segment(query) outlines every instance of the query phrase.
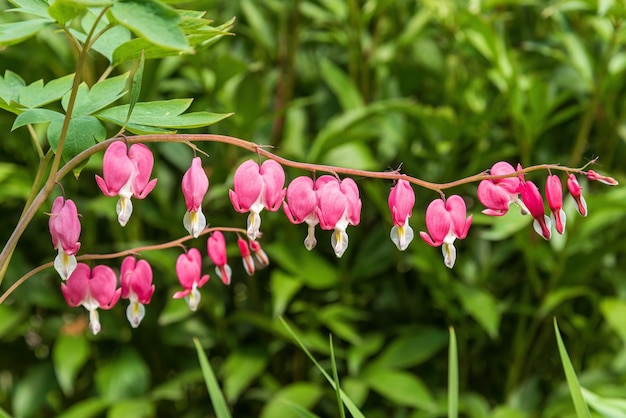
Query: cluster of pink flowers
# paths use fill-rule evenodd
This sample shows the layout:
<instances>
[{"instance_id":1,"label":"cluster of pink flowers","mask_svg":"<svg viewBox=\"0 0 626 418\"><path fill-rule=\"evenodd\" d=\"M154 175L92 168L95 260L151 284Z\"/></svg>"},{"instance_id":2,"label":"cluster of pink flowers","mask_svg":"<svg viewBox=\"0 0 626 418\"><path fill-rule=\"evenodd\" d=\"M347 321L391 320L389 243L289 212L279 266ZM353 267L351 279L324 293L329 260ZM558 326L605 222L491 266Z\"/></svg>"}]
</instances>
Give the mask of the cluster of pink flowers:
<instances>
[{"instance_id":1,"label":"cluster of pink flowers","mask_svg":"<svg viewBox=\"0 0 626 418\"><path fill-rule=\"evenodd\" d=\"M303 244L310 251L316 246L315 227L331 231L331 245L336 257L342 257L348 246L347 227L359 225L362 205L357 184L353 179L324 175L316 179L305 176L296 177L285 189L285 174L281 165L272 159L259 164L248 159L237 168L229 195L235 211L248 214L245 240L238 234L237 242L245 271L251 276L255 270L255 263L265 267L270 261L256 239L260 237L261 215L262 210L275 212L281 208L292 224L307 223L308 232ZM78 263L75 255L80 247L79 239L81 228L76 206L72 200L58 197L53 202L49 225L53 246L59 252L53 264L64 281L62 290L69 306L83 305L90 313L90 327L94 334L100 331L97 308L110 309L121 298L128 299L127 318L133 327L137 327L145 315L145 304L149 303L154 291L151 268L147 261L128 257L122 262L119 289L115 272L109 266L99 265L92 269L86 264ZM547 240L551 238L553 225L557 233L563 234L567 217L563 209L563 188L558 175L548 174L544 191L551 216L546 215L543 197L534 182L525 179L521 166L515 168L507 162L497 162L490 170L491 179L481 181L478 187L478 199L486 208L482 213L492 216L505 216L511 204L518 205L523 215L531 214L535 231ZM128 145L122 141L115 141L106 150L103 163L103 177L96 176L96 182L106 196L120 196L116 208L119 223L125 227L132 213L131 197L144 199L156 185L157 179L150 180L154 159L148 147L142 144ZM466 238L472 222L472 215L467 216L467 205L461 196L453 195L446 197L442 195L428 204L425 214L426 231L421 231L419 235L429 246L441 247L445 266L452 268L456 260L455 240ZM210 184L199 157L194 157L189 168L183 175L181 185L187 211L183 217L183 226L193 238L199 237L207 227L207 220L202 211L202 203ZM415 236L409 223L415 203L415 194L408 179L400 178L391 189L388 200L392 223L390 238L399 250L405 251ZM199 290L209 279L209 274L202 275L203 258L198 249L192 248L180 255L176 263L176 273L183 290L174 293L173 298L184 298L191 310L196 310L201 298ZM226 241L222 232L215 228L207 240L207 254L214 265L216 274L226 286L231 283L232 270L227 261ZM580 214L587 216L587 206L576 176L569 173L566 185ZM590 170L584 173L589 180L615 185L614 179ZM256 254L256 261L252 258L251 250Z\"/></svg>"}]
</instances>

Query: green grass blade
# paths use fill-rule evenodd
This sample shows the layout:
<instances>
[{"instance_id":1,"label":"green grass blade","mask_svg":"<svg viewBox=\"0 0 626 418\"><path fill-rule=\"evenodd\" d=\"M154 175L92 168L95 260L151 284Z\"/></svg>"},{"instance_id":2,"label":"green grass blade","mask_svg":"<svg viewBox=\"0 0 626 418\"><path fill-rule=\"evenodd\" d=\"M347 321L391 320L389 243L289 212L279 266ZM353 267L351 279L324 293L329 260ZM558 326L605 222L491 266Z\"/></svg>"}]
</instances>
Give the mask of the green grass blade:
<instances>
[{"instance_id":1,"label":"green grass blade","mask_svg":"<svg viewBox=\"0 0 626 418\"><path fill-rule=\"evenodd\" d=\"M125 129L131 117L131 115L135 106L138 101L141 89L142 80L144 68L144 64L145 60L144 52L142 51L141 57L137 67L134 72L132 79L130 95L130 99L128 111L124 124L122 128Z\"/></svg>"},{"instance_id":2,"label":"green grass blade","mask_svg":"<svg viewBox=\"0 0 626 418\"><path fill-rule=\"evenodd\" d=\"M363 414L347 395L337 386L331 377L321 366L309 351L304 344L291 328L283 317L279 317L279 319L284 326L300 347L311 360L335 390L339 390L343 404L345 405L354 418L366 418Z\"/></svg>"},{"instance_id":3,"label":"green grass blade","mask_svg":"<svg viewBox=\"0 0 626 418\"><path fill-rule=\"evenodd\" d=\"M448 379L448 418L458 418L458 402L459 394L458 371L458 356L457 343L454 328L450 326L449 331L450 335L449 350Z\"/></svg>"},{"instance_id":4,"label":"green grass blade","mask_svg":"<svg viewBox=\"0 0 626 418\"><path fill-rule=\"evenodd\" d=\"M302 406L292 402L286 401L282 402L294 410L293 411L297 413L298 417L303 418L320 418L319 416L313 413L302 407Z\"/></svg>"},{"instance_id":5,"label":"green grass blade","mask_svg":"<svg viewBox=\"0 0 626 418\"><path fill-rule=\"evenodd\" d=\"M194 338L194 343L196 347L198 357L201 367L203 375L217 418L232 418L228 407L213 371L201 345L198 339Z\"/></svg>"},{"instance_id":6,"label":"green grass blade","mask_svg":"<svg viewBox=\"0 0 626 418\"><path fill-rule=\"evenodd\" d=\"M578 418L591 418L591 415L587 405L583 397L582 391L572 364L569 357L562 339L560 333L557 323L556 318L554 318L554 326L559 352L564 370L570 393L575 407L576 413Z\"/></svg>"},{"instance_id":7,"label":"green grass blade","mask_svg":"<svg viewBox=\"0 0 626 418\"><path fill-rule=\"evenodd\" d=\"M335 389L340 416L341 418L345 418L345 412L343 404L341 400L341 394L336 363L334 352L333 342L332 337L332 333L329 337L330 345L331 363L332 365L333 377L335 385Z\"/></svg>"}]
</instances>

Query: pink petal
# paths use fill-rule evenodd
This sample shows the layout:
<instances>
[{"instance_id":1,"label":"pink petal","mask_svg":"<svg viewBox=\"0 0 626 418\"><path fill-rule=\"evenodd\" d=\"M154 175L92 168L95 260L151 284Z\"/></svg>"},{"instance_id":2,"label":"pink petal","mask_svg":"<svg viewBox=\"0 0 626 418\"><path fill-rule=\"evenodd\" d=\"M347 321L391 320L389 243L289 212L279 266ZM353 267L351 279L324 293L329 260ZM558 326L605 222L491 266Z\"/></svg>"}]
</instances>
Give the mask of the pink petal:
<instances>
[{"instance_id":1,"label":"pink petal","mask_svg":"<svg viewBox=\"0 0 626 418\"><path fill-rule=\"evenodd\" d=\"M98 303L101 308L110 309L116 303L119 298L121 293L121 289L116 289L117 283L117 279L115 273L109 266L99 265L92 269L91 278L89 285L91 295Z\"/></svg>"},{"instance_id":2,"label":"pink petal","mask_svg":"<svg viewBox=\"0 0 626 418\"><path fill-rule=\"evenodd\" d=\"M201 205L209 186L209 181L207 175L202 167L202 163L200 157L195 157L192 161L191 167L187 170L183 176L181 184L186 205L188 211L198 211Z\"/></svg>"},{"instance_id":3,"label":"pink petal","mask_svg":"<svg viewBox=\"0 0 626 418\"><path fill-rule=\"evenodd\" d=\"M234 191L230 192L231 201L238 212L249 212L251 205L257 201L263 189L263 178L259 172L259 167L257 163L252 160L247 160L239 166L234 175Z\"/></svg>"},{"instance_id":4,"label":"pink petal","mask_svg":"<svg viewBox=\"0 0 626 418\"><path fill-rule=\"evenodd\" d=\"M395 226L401 226L405 224L408 217L410 217L415 203L415 194L409 182L400 178L389 194L388 203L392 215L392 219Z\"/></svg>"},{"instance_id":5,"label":"pink petal","mask_svg":"<svg viewBox=\"0 0 626 418\"><path fill-rule=\"evenodd\" d=\"M466 205L464 201L460 196L456 195L451 195L446 201L446 209L450 215L450 219L452 224L452 229L455 236L460 238L465 236L464 233L466 234ZM467 230L469 227L467 225Z\"/></svg>"},{"instance_id":6,"label":"pink petal","mask_svg":"<svg viewBox=\"0 0 626 418\"><path fill-rule=\"evenodd\" d=\"M105 152L103 160L103 181L99 181L96 175L96 180L99 186L105 195L112 196L117 195L122 187L128 182L134 170L134 163L128 158L127 151L127 147L125 143L121 141L111 143Z\"/></svg>"},{"instance_id":7,"label":"pink petal","mask_svg":"<svg viewBox=\"0 0 626 418\"><path fill-rule=\"evenodd\" d=\"M65 283L61 285L62 292L69 306L75 307L81 304L84 299L86 298L89 293L89 284L91 272L89 266L83 263L78 263L75 269Z\"/></svg>"},{"instance_id":8,"label":"pink petal","mask_svg":"<svg viewBox=\"0 0 626 418\"><path fill-rule=\"evenodd\" d=\"M224 236L221 231L215 231L210 236L207 241L207 248L208 254L211 259L216 266L221 266L225 265L227 261L226 248L226 244Z\"/></svg>"},{"instance_id":9,"label":"pink petal","mask_svg":"<svg viewBox=\"0 0 626 418\"><path fill-rule=\"evenodd\" d=\"M264 205L267 210L276 211L281 205L286 192L283 188L285 180L285 174L281 165L273 160L266 160L261 166L259 170L264 182Z\"/></svg>"},{"instance_id":10,"label":"pink petal","mask_svg":"<svg viewBox=\"0 0 626 418\"><path fill-rule=\"evenodd\" d=\"M128 156L134 165L135 169L135 176L132 187L134 197L143 198L153 189L156 182L155 180L151 181L151 186L150 190L146 190L148 186L154 163L154 158L152 153L146 145L142 144L134 144L129 148Z\"/></svg>"},{"instance_id":11,"label":"pink petal","mask_svg":"<svg viewBox=\"0 0 626 418\"><path fill-rule=\"evenodd\" d=\"M426 211L426 224L428 232L431 238L431 242L437 246L441 244L451 229L451 222L450 215L446 209L446 205L442 199L436 199L429 204Z\"/></svg>"},{"instance_id":12,"label":"pink petal","mask_svg":"<svg viewBox=\"0 0 626 418\"><path fill-rule=\"evenodd\" d=\"M286 192L286 202L283 203L283 208L287 216L292 223L297 224L304 222L307 217L315 216L315 211L317 200L316 194L314 190L314 184L312 178L305 176L301 176L294 179L289 185Z\"/></svg>"}]
</instances>

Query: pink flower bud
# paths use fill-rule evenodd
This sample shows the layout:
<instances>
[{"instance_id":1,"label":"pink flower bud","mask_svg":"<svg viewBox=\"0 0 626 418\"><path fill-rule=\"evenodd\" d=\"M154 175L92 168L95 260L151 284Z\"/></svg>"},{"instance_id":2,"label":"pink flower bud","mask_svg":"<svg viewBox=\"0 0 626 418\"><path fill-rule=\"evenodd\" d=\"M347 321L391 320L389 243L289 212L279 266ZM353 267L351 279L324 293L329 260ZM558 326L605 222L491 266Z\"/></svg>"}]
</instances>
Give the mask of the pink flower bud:
<instances>
[{"instance_id":1,"label":"pink flower bud","mask_svg":"<svg viewBox=\"0 0 626 418\"><path fill-rule=\"evenodd\" d=\"M153 156L148 147L143 144L134 144L129 149L123 141L115 141L106 149L103 161L103 178L96 175L96 183L106 196L120 196L116 209L119 223L123 226L127 223L132 213L132 207L131 196L142 200L152 191L158 179L149 180L154 162Z\"/></svg>"},{"instance_id":2,"label":"pink flower bud","mask_svg":"<svg viewBox=\"0 0 626 418\"><path fill-rule=\"evenodd\" d=\"M601 175L593 170L588 170L587 175L588 180L593 181L599 181L605 184L612 186L618 185L619 184L617 180L611 177Z\"/></svg>"},{"instance_id":3,"label":"pink flower bud","mask_svg":"<svg viewBox=\"0 0 626 418\"><path fill-rule=\"evenodd\" d=\"M481 212L490 216L502 216L508 212L509 205L513 203L519 206L523 214L529 213L519 198L521 180L523 180L523 174L516 177L508 177L481 181L478 187L477 195L482 204L488 208ZM519 164L517 171L513 166L506 162L501 161L494 164L490 171L490 175L506 175L515 173L521 171L521 167Z\"/></svg>"},{"instance_id":4,"label":"pink flower bud","mask_svg":"<svg viewBox=\"0 0 626 418\"><path fill-rule=\"evenodd\" d=\"M225 285L229 285L231 281L231 267L227 264L226 245L224 235L220 230L213 232L207 241L207 250L210 258L216 266L216 272Z\"/></svg>"},{"instance_id":5,"label":"pink flower bud","mask_svg":"<svg viewBox=\"0 0 626 418\"><path fill-rule=\"evenodd\" d=\"M271 211L277 211L281 205L286 192L283 188L285 179L284 171L281 165L272 160L267 160L260 166L252 160L247 160L239 166L234 175L234 190L229 190L229 196L235 210L241 213L249 212L247 223L247 235L251 240L255 240L259 233L261 221L260 212L264 209Z\"/></svg>"},{"instance_id":6,"label":"pink flower bud","mask_svg":"<svg viewBox=\"0 0 626 418\"><path fill-rule=\"evenodd\" d=\"M456 258L456 249L453 244L456 239L463 239L466 237L472 221L471 214L466 220L466 205L463 199L457 195L452 195L447 200L437 199L431 202L427 208L426 213L426 225L428 232L420 232L420 236L430 245L435 247L442 246L442 251L445 265L450 269L454 266Z\"/></svg>"},{"instance_id":7,"label":"pink flower bud","mask_svg":"<svg viewBox=\"0 0 626 418\"><path fill-rule=\"evenodd\" d=\"M247 274L251 276L255 273L255 267L254 262L251 255L249 246L247 241L239 237L237 241L241 256L244 268Z\"/></svg>"},{"instance_id":8,"label":"pink flower bud","mask_svg":"<svg viewBox=\"0 0 626 418\"><path fill-rule=\"evenodd\" d=\"M388 199L388 204L391 212L394 225L391 230L390 237L399 250L404 251L412 240L414 236L413 230L408 223L408 219L410 218L415 201L415 194L409 182L401 178L392 189Z\"/></svg>"},{"instance_id":9,"label":"pink flower bud","mask_svg":"<svg viewBox=\"0 0 626 418\"><path fill-rule=\"evenodd\" d=\"M184 216L183 223L190 235L197 238L201 232L206 226L206 219L201 208L202 202L209 186L209 181L207 176L202 167L201 158L195 157L192 161L191 167L185 173L182 180L182 188L185 200L187 211Z\"/></svg>"},{"instance_id":10,"label":"pink flower bud","mask_svg":"<svg viewBox=\"0 0 626 418\"><path fill-rule=\"evenodd\" d=\"M76 267L77 263L75 256L80 247L79 239L81 231L81 227L76 206L72 200L59 196L54 200L49 220L49 228L54 248L58 250L58 254L54 262L55 268L63 280L67 279L72 273Z\"/></svg>"},{"instance_id":11,"label":"pink flower bud","mask_svg":"<svg viewBox=\"0 0 626 418\"><path fill-rule=\"evenodd\" d=\"M548 205L552 213L551 218L555 226L555 228L559 234L563 234L566 223L566 215L562 208L563 206L562 187L560 179L557 175L549 175L546 181L546 196L548 203Z\"/></svg>"},{"instance_id":12,"label":"pink flower bud","mask_svg":"<svg viewBox=\"0 0 626 418\"><path fill-rule=\"evenodd\" d=\"M116 304L120 297L121 289L117 288L117 279L115 274L110 267L102 265L98 265L91 270L88 265L82 263L78 263L74 271L70 276L65 283L61 285L62 292L68 304L73 307L81 305L90 312L90 329L95 336L101 329L97 309L101 308L106 310L110 309Z\"/></svg>"},{"instance_id":13,"label":"pink flower bud","mask_svg":"<svg viewBox=\"0 0 626 418\"><path fill-rule=\"evenodd\" d=\"M135 257L129 256L122 261L120 278L121 286L121 297L130 301L126 311L127 318L133 328L137 328L145 315L145 309L144 305L149 303L154 292L155 288L152 282L153 276L150 264L145 260L136 261Z\"/></svg>"},{"instance_id":14,"label":"pink flower bud","mask_svg":"<svg viewBox=\"0 0 626 418\"><path fill-rule=\"evenodd\" d=\"M267 255L262 248L260 244L256 241L250 241L250 247L255 254L255 256L258 262L263 266L268 266L270 263L269 259Z\"/></svg>"},{"instance_id":15,"label":"pink flower bud","mask_svg":"<svg viewBox=\"0 0 626 418\"><path fill-rule=\"evenodd\" d=\"M189 307L192 311L196 310L201 298L198 288L202 287L209 279L209 275L205 275L201 277L202 257L199 251L195 247L178 257L176 264L176 271L178 279L184 290L175 293L173 296L176 300L184 297Z\"/></svg>"},{"instance_id":16,"label":"pink flower bud","mask_svg":"<svg viewBox=\"0 0 626 418\"><path fill-rule=\"evenodd\" d=\"M581 216L586 217L588 213L587 206L586 202L582 194L582 189L579 184L574 174L569 174L567 182L567 186L569 191L571 195L574 199L577 205L577 210Z\"/></svg>"},{"instance_id":17,"label":"pink flower bud","mask_svg":"<svg viewBox=\"0 0 626 418\"><path fill-rule=\"evenodd\" d=\"M531 215L534 219L533 226L534 230L545 239L548 240L551 238L551 222L549 217L545 215L543 199L536 185L531 181L525 181L522 185L521 192L521 196L524 203L528 209Z\"/></svg>"}]
</instances>

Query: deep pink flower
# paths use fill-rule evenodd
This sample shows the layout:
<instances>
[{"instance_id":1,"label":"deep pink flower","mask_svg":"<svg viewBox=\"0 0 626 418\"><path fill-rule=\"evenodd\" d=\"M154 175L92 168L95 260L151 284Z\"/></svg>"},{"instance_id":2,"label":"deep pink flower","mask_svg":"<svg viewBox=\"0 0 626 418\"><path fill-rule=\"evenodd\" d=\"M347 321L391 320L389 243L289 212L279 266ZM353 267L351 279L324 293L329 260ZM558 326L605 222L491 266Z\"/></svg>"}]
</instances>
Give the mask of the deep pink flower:
<instances>
[{"instance_id":1,"label":"deep pink flower","mask_svg":"<svg viewBox=\"0 0 626 418\"><path fill-rule=\"evenodd\" d=\"M430 245L436 247L441 245L445 264L448 268L452 268L455 263L456 257L456 249L453 244L456 239L463 239L466 237L472 221L472 215L466 218L466 205L463 199L457 195L451 195L447 200L437 199L431 202L427 208L426 213L426 225L428 232L420 232L420 236Z\"/></svg>"},{"instance_id":2,"label":"deep pink flower","mask_svg":"<svg viewBox=\"0 0 626 418\"><path fill-rule=\"evenodd\" d=\"M545 213L544 204L543 199L536 185L531 181L525 181L521 187L521 197L524 203L530 212L534 219L533 226L534 230L545 239L549 240L551 236L551 220Z\"/></svg>"},{"instance_id":3,"label":"deep pink flower","mask_svg":"<svg viewBox=\"0 0 626 418\"><path fill-rule=\"evenodd\" d=\"M59 196L54 200L49 220L49 228L54 248L59 251L53 265L63 280L67 279L72 273L76 267L77 263L75 256L80 247L79 239L81 231L81 227L76 206L72 200Z\"/></svg>"},{"instance_id":4,"label":"deep pink flower","mask_svg":"<svg viewBox=\"0 0 626 418\"><path fill-rule=\"evenodd\" d=\"M183 223L188 232L196 239L202 230L206 227L206 219L201 208L202 202L209 186L209 181L207 176L202 167L202 163L200 157L194 157L191 166L185 173L182 180L182 188L185 200L187 211L184 216Z\"/></svg>"},{"instance_id":5,"label":"deep pink flower","mask_svg":"<svg viewBox=\"0 0 626 418\"><path fill-rule=\"evenodd\" d=\"M308 231L307 236L304 241L305 246L308 250L312 250L316 246L317 242L315 235L315 227L319 222L316 211L318 199L316 192L317 187L321 187L326 181L325 177L329 177L333 180L337 180L329 176L321 176L315 184L311 178L306 176L300 176L293 180L289 185L286 192L286 200L283 204L283 209L288 219L294 224L298 224L306 222L308 226Z\"/></svg>"},{"instance_id":6,"label":"deep pink flower","mask_svg":"<svg viewBox=\"0 0 626 418\"><path fill-rule=\"evenodd\" d=\"M255 254L255 256L258 262L263 266L268 266L270 263L269 258L262 248L258 241L250 241L249 243L252 250Z\"/></svg>"},{"instance_id":7,"label":"deep pink flower","mask_svg":"<svg viewBox=\"0 0 626 418\"><path fill-rule=\"evenodd\" d=\"M400 251L404 251L413 239L414 235L413 231L408 222L412 214L412 210L415 202L415 195L410 183L404 179L399 179L395 186L391 190L388 200L388 204L391 212L394 225L391 230L390 235L391 239Z\"/></svg>"},{"instance_id":8,"label":"deep pink flower","mask_svg":"<svg viewBox=\"0 0 626 418\"><path fill-rule=\"evenodd\" d=\"M73 307L81 305L89 311L90 317L90 329L95 336L101 329L97 308L101 308L106 310L110 309L116 304L120 297L121 289L117 287L117 279L113 270L109 266L99 265L91 269L85 263L78 263L74 271L70 276L65 283L61 285L62 292L68 304Z\"/></svg>"},{"instance_id":9,"label":"deep pink flower","mask_svg":"<svg viewBox=\"0 0 626 418\"><path fill-rule=\"evenodd\" d=\"M567 186L569 191L571 195L574 199L577 205L576 208L581 216L586 217L588 213L587 206L586 202L582 194L582 189L579 184L574 174L569 174L567 182Z\"/></svg>"},{"instance_id":10,"label":"deep pink flower","mask_svg":"<svg viewBox=\"0 0 626 418\"><path fill-rule=\"evenodd\" d=\"M243 266L248 275L253 275L255 271L255 265L251 255L250 248L247 241L238 236L238 241L237 241L240 252L242 259Z\"/></svg>"},{"instance_id":11,"label":"deep pink flower","mask_svg":"<svg viewBox=\"0 0 626 418\"><path fill-rule=\"evenodd\" d=\"M551 219L555 226L555 228L559 234L563 234L566 223L566 214L562 208L563 206L562 185L558 175L549 175L546 181L546 198L548 202L548 205L551 211Z\"/></svg>"},{"instance_id":12,"label":"deep pink flower","mask_svg":"<svg viewBox=\"0 0 626 418\"><path fill-rule=\"evenodd\" d=\"M587 172L587 176L588 180L593 181L599 181L605 184L612 186L614 186L619 184L617 180L612 177L602 175L598 173L593 170L588 170Z\"/></svg>"},{"instance_id":13,"label":"deep pink flower","mask_svg":"<svg viewBox=\"0 0 626 418\"><path fill-rule=\"evenodd\" d=\"M331 237L331 244L337 257L341 257L348 246L348 236L346 232L347 225L358 225L360 221L361 202L357 185L352 179L348 178L340 181L331 176L321 176L316 183L316 192L318 200L318 206L316 210L319 221L320 227L325 230L335 230Z\"/></svg>"},{"instance_id":14,"label":"deep pink flower","mask_svg":"<svg viewBox=\"0 0 626 418\"><path fill-rule=\"evenodd\" d=\"M103 178L96 175L96 181L99 187L106 196L120 196L116 208L119 223L123 226L127 223L132 213L132 208L131 196L143 200L154 188L158 179L149 180L151 175L154 162L152 153L145 144L134 144L129 149L123 141L112 142L105 152L103 162Z\"/></svg>"},{"instance_id":15,"label":"deep pink flower","mask_svg":"<svg viewBox=\"0 0 626 418\"><path fill-rule=\"evenodd\" d=\"M137 328L145 315L145 309L144 305L149 303L156 287L152 283L153 276L150 264L145 260L136 261L135 257L129 256L123 260L121 267L120 279L121 285L121 297L130 301L126 311L127 319L133 328Z\"/></svg>"},{"instance_id":16,"label":"deep pink flower","mask_svg":"<svg viewBox=\"0 0 626 418\"><path fill-rule=\"evenodd\" d=\"M523 176L511 177L481 181L478 187L477 195L482 204L488 208L481 212L491 216L501 216L507 213L511 203L515 204L519 206L523 214L527 214L528 210L519 198L520 187ZM502 161L494 164L490 171L490 175L503 175L516 173L521 167L516 170L511 164Z\"/></svg>"},{"instance_id":17,"label":"deep pink flower","mask_svg":"<svg viewBox=\"0 0 626 418\"><path fill-rule=\"evenodd\" d=\"M264 208L270 211L276 211L280 208L286 192L284 188L285 176L282 166L273 160L267 160L260 166L252 160L247 160L239 166L234 175L234 190L229 190L229 196L235 210L241 213L249 212L247 223L247 236L254 241L258 236L261 222L260 213Z\"/></svg>"},{"instance_id":18,"label":"deep pink flower","mask_svg":"<svg viewBox=\"0 0 626 418\"><path fill-rule=\"evenodd\" d=\"M226 244L224 236L220 230L213 232L207 241L207 249L209 257L216 266L216 272L225 285L229 285L231 281L231 274L232 272L230 267L227 263Z\"/></svg>"},{"instance_id":19,"label":"deep pink flower","mask_svg":"<svg viewBox=\"0 0 626 418\"><path fill-rule=\"evenodd\" d=\"M198 249L192 248L185 253L179 256L176 263L176 271L178 279L185 290L177 292L172 297L178 299L184 297L189 307L192 311L196 310L201 298L198 288L202 287L209 279L209 275L205 275L201 277L202 257Z\"/></svg>"}]
</instances>

